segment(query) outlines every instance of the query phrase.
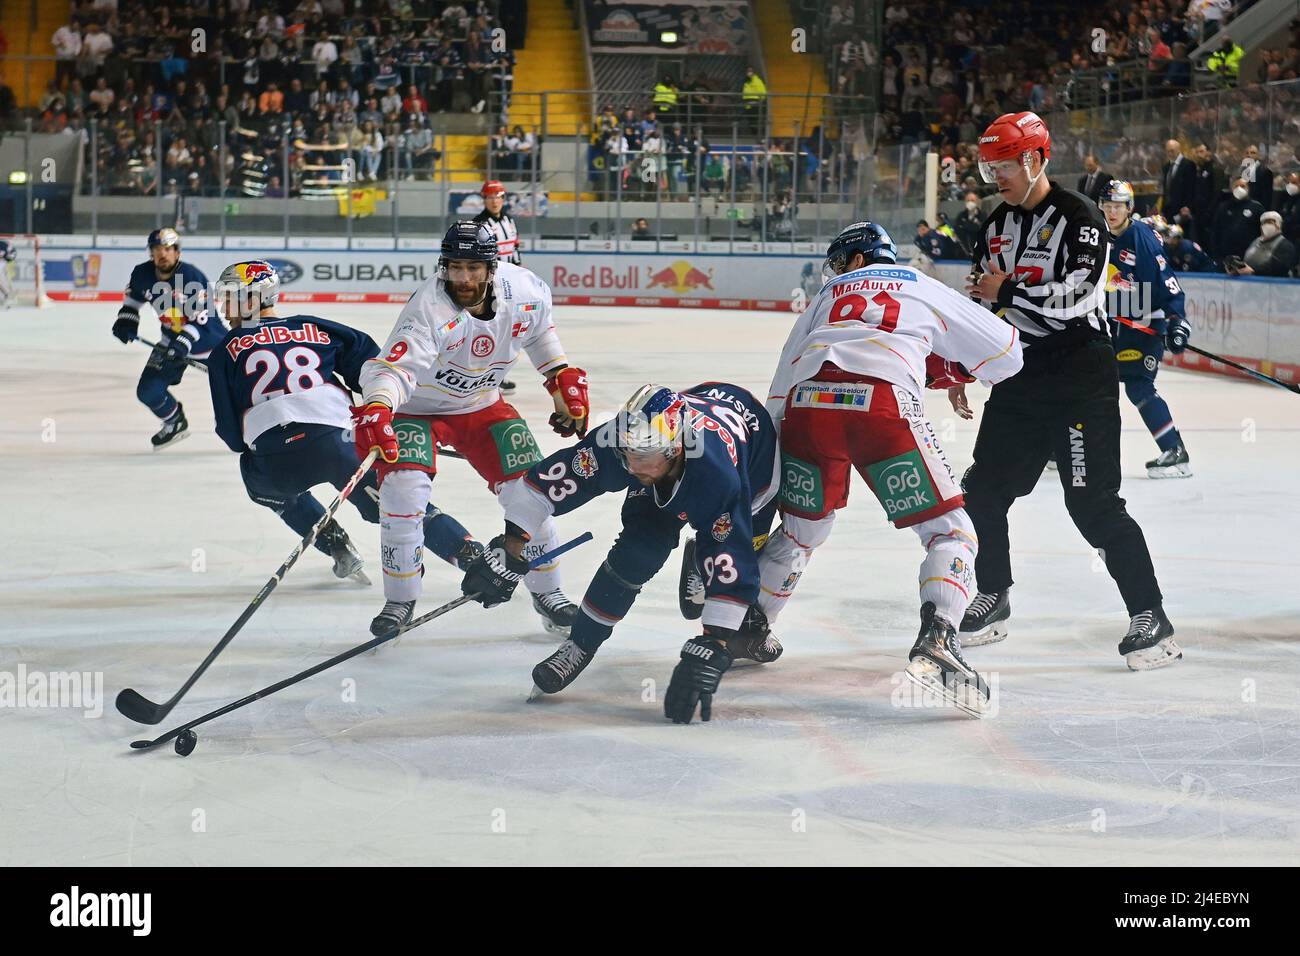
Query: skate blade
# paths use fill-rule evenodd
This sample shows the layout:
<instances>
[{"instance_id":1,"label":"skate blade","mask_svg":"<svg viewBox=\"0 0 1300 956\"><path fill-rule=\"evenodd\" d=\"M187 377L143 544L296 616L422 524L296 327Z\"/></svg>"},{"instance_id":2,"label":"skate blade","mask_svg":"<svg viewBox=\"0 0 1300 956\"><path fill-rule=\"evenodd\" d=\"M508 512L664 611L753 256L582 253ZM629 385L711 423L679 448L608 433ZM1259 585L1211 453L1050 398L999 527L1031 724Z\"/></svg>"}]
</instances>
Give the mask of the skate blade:
<instances>
[{"instance_id":1,"label":"skate blade","mask_svg":"<svg viewBox=\"0 0 1300 956\"><path fill-rule=\"evenodd\" d=\"M1177 465L1158 468L1147 468L1147 474L1150 479L1183 478L1191 477L1193 475L1189 464L1181 464Z\"/></svg>"},{"instance_id":2,"label":"skate blade","mask_svg":"<svg viewBox=\"0 0 1300 956\"><path fill-rule=\"evenodd\" d=\"M1130 670L1136 671L1151 670L1170 665L1181 659L1183 655L1182 649L1177 645L1173 638L1169 636L1154 647L1132 651L1125 655L1125 661Z\"/></svg>"},{"instance_id":3,"label":"skate blade","mask_svg":"<svg viewBox=\"0 0 1300 956\"><path fill-rule=\"evenodd\" d=\"M541 688L534 684L526 699L527 702L531 703L546 696L546 693Z\"/></svg>"},{"instance_id":4,"label":"skate blade","mask_svg":"<svg viewBox=\"0 0 1300 956\"><path fill-rule=\"evenodd\" d=\"M977 632L959 632L959 641L962 649L984 646L1000 642L1006 639L1009 633L1007 621L998 621L981 631Z\"/></svg>"},{"instance_id":5,"label":"skate blade","mask_svg":"<svg viewBox=\"0 0 1300 956\"><path fill-rule=\"evenodd\" d=\"M187 430L161 444L152 446L153 452L158 452L173 446L190 437L190 432Z\"/></svg>"},{"instance_id":6,"label":"skate blade","mask_svg":"<svg viewBox=\"0 0 1300 956\"><path fill-rule=\"evenodd\" d=\"M944 682L941 669L932 661L926 658L919 657L909 662L904 672L913 683L936 695L968 716L978 719L984 717L988 706L988 701L973 685L961 684L951 687Z\"/></svg>"},{"instance_id":7,"label":"skate blade","mask_svg":"<svg viewBox=\"0 0 1300 956\"><path fill-rule=\"evenodd\" d=\"M553 621L539 614L544 628L547 632L561 637L566 639L570 636L571 628L555 624Z\"/></svg>"},{"instance_id":8,"label":"skate blade","mask_svg":"<svg viewBox=\"0 0 1300 956\"><path fill-rule=\"evenodd\" d=\"M372 585L372 581L365 573L363 569L359 569L348 576L348 577L355 582L368 587Z\"/></svg>"}]
</instances>

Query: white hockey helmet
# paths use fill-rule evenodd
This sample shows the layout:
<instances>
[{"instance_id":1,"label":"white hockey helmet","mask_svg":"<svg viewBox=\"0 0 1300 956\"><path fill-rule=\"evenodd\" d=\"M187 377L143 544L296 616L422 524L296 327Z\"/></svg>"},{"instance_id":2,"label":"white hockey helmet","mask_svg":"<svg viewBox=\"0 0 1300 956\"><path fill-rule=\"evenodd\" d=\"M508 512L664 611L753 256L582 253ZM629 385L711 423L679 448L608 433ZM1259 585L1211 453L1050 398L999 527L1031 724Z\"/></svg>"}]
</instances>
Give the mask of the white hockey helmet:
<instances>
[{"instance_id":1,"label":"white hockey helmet","mask_svg":"<svg viewBox=\"0 0 1300 956\"><path fill-rule=\"evenodd\" d=\"M229 320L255 318L261 310L273 307L277 301L280 289L280 278L274 266L266 260L251 260L235 263L225 268L218 278L215 287L216 299L223 315Z\"/></svg>"}]
</instances>

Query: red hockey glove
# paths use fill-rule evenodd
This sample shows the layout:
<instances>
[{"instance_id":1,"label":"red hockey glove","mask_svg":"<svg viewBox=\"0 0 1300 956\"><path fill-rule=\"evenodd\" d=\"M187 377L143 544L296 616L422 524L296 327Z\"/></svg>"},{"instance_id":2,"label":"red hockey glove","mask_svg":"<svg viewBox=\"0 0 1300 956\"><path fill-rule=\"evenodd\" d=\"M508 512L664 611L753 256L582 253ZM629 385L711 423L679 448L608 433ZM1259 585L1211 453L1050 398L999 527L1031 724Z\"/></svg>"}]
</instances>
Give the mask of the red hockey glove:
<instances>
[{"instance_id":1,"label":"red hockey glove","mask_svg":"<svg viewBox=\"0 0 1300 956\"><path fill-rule=\"evenodd\" d=\"M946 389L974 382L975 378L969 374L961 364L944 358L934 353L930 353L926 359L926 387L934 389Z\"/></svg>"},{"instance_id":2,"label":"red hockey glove","mask_svg":"<svg viewBox=\"0 0 1300 956\"><path fill-rule=\"evenodd\" d=\"M556 410L549 420L551 427L564 438L576 434L582 438L586 433L590 409L586 371L576 367L566 367L553 376L546 379L545 386L553 398Z\"/></svg>"},{"instance_id":3,"label":"red hockey glove","mask_svg":"<svg viewBox=\"0 0 1300 956\"><path fill-rule=\"evenodd\" d=\"M392 424L393 410L381 402L373 402L361 407L352 407L355 446L360 457L365 458L373 448L378 448L382 460L390 464L398 462L399 452L396 435Z\"/></svg>"}]
</instances>

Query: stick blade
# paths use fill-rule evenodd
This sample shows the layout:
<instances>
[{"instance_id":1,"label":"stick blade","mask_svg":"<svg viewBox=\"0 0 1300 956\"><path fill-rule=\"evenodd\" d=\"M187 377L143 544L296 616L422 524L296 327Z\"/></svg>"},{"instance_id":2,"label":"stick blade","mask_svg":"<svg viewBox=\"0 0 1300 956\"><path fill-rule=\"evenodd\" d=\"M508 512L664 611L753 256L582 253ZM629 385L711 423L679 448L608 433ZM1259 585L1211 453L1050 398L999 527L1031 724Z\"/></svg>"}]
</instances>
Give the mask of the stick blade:
<instances>
[{"instance_id":1,"label":"stick blade","mask_svg":"<svg viewBox=\"0 0 1300 956\"><path fill-rule=\"evenodd\" d=\"M136 740L131 742L130 746L134 749L140 750L152 748L155 744L155 741L151 740Z\"/></svg>"},{"instance_id":2,"label":"stick blade","mask_svg":"<svg viewBox=\"0 0 1300 956\"><path fill-rule=\"evenodd\" d=\"M121 691L117 696L115 703L116 708L122 715L135 722L152 725L160 723L170 710L148 700L133 689L128 688Z\"/></svg>"}]
</instances>

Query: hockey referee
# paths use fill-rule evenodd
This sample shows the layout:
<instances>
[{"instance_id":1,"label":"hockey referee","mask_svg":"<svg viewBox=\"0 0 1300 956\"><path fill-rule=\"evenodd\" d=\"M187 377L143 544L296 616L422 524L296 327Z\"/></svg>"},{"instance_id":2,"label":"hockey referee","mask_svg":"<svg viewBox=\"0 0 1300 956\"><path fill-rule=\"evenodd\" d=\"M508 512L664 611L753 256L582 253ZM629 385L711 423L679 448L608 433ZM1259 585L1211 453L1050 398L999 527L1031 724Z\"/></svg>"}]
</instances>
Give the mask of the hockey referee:
<instances>
[{"instance_id":1,"label":"hockey referee","mask_svg":"<svg viewBox=\"0 0 1300 956\"><path fill-rule=\"evenodd\" d=\"M508 262L515 265L522 265L522 259L519 249L518 229L514 220L505 210L507 192L501 181L491 180L483 183L480 193L484 201L484 210L474 217L473 221L486 225L497 241L499 260ZM509 395L514 393L516 386L512 381L503 380L499 387L503 394Z\"/></svg>"},{"instance_id":2,"label":"hockey referee","mask_svg":"<svg viewBox=\"0 0 1300 956\"><path fill-rule=\"evenodd\" d=\"M1110 238L1100 209L1083 195L1052 182L1044 175L1051 153L1050 134L1042 119L1030 111L999 116L979 140L979 168L984 181L996 184L1003 201L987 221L977 243L966 291L1019 329L1024 353L1023 370L994 386L984 409L971 464L963 480L966 507L980 542L975 568L978 590L959 628L961 643L969 648L1005 639L1010 611L1008 592L1012 584L1007 514L1015 499L1032 491L1050 457L1056 461L1069 515L1085 539L1100 552L1127 606L1131 623L1118 648L1131 670L1143 670L1167 665L1180 658L1143 534L1120 496L1120 410L1116 361L1106 321L1104 284Z\"/></svg>"}]
</instances>

